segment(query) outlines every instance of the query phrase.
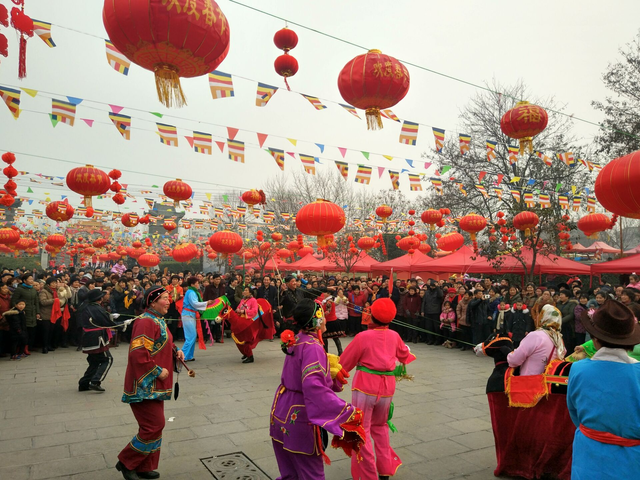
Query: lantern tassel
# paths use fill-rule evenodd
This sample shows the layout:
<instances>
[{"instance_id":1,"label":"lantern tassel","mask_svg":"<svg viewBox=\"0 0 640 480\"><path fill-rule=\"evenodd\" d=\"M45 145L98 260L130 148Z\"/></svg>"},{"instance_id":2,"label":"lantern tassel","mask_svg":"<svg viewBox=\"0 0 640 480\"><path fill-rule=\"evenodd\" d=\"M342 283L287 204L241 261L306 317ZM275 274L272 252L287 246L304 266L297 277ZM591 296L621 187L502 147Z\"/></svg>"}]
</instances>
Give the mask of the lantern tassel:
<instances>
[{"instance_id":1,"label":"lantern tassel","mask_svg":"<svg viewBox=\"0 0 640 480\"><path fill-rule=\"evenodd\" d=\"M383 125L379 108L375 107L366 109L366 114L367 124L368 130L378 130L383 128Z\"/></svg>"},{"instance_id":2,"label":"lantern tassel","mask_svg":"<svg viewBox=\"0 0 640 480\"><path fill-rule=\"evenodd\" d=\"M179 108L187 105L186 99L183 91L181 87L180 78L176 69L166 64L156 66L155 71L155 76L157 92L159 100L167 107L174 107Z\"/></svg>"},{"instance_id":3,"label":"lantern tassel","mask_svg":"<svg viewBox=\"0 0 640 480\"><path fill-rule=\"evenodd\" d=\"M290 90L291 92L291 89L289 85L287 80L287 76L284 77L284 82L289 92Z\"/></svg>"},{"instance_id":4,"label":"lantern tassel","mask_svg":"<svg viewBox=\"0 0 640 480\"><path fill-rule=\"evenodd\" d=\"M519 140L519 144L520 148L519 153L522 155L526 153L531 153L533 152L533 148L532 137L524 137Z\"/></svg>"},{"instance_id":5,"label":"lantern tassel","mask_svg":"<svg viewBox=\"0 0 640 480\"><path fill-rule=\"evenodd\" d=\"M19 79L25 78L27 74L26 67L27 40L27 39L23 33L20 37L19 48L19 69L18 73Z\"/></svg>"}]
</instances>

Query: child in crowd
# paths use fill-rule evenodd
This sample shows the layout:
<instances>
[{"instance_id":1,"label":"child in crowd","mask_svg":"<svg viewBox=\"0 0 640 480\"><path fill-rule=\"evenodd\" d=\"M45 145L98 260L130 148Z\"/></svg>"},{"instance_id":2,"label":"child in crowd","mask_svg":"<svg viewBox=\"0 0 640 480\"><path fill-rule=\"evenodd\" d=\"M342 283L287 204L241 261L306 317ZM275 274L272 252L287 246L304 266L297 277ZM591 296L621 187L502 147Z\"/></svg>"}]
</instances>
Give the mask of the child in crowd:
<instances>
[{"instance_id":1,"label":"child in crowd","mask_svg":"<svg viewBox=\"0 0 640 480\"><path fill-rule=\"evenodd\" d=\"M506 333L510 335L514 344L514 348L518 348L521 342L527 334L535 329L535 327L531 316L520 296L511 311L511 315L506 322Z\"/></svg>"},{"instance_id":2,"label":"child in crowd","mask_svg":"<svg viewBox=\"0 0 640 480\"><path fill-rule=\"evenodd\" d=\"M453 340L455 339L456 325L456 312L452 308L450 301L444 301L440 318L440 328L444 334L448 339L442 344L447 348L453 348L457 345Z\"/></svg>"},{"instance_id":3,"label":"child in crowd","mask_svg":"<svg viewBox=\"0 0 640 480\"><path fill-rule=\"evenodd\" d=\"M24 310L26 306L25 300L19 300L14 306L14 308L3 313L3 316L9 325L9 331L11 346L11 360L19 360L27 356L24 351L25 344L26 318Z\"/></svg>"},{"instance_id":4,"label":"child in crowd","mask_svg":"<svg viewBox=\"0 0 640 480\"><path fill-rule=\"evenodd\" d=\"M511 306L503 300L501 300L498 306L496 316L495 327L494 332L501 334L506 334L506 325L511 316Z\"/></svg>"},{"instance_id":5,"label":"child in crowd","mask_svg":"<svg viewBox=\"0 0 640 480\"><path fill-rule=\"evenodd\" d=\"M371 305L369 301L366 301L362 313L362 322L361 320L362 328L363 330L367 330L372 322L371 318Z\"/></svg>"}]
</instances>

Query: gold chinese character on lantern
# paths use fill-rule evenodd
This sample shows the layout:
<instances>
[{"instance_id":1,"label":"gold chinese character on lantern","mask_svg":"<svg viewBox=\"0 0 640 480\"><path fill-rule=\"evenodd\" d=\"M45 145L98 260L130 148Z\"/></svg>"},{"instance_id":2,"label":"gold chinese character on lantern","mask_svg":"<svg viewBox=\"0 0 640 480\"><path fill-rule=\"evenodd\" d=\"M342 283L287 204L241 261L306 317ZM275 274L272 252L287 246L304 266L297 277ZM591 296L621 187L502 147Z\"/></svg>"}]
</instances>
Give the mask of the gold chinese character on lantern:
<instances>
[{"instance_id":1,"label":"gold chinese character on lantern","mask_svg":"<svg viewBox=\"0 0 640 480\"><path fill-rule=\"evenodd\" d=\"M202 9L202 15L204 16L206 24L209 26L212 26L214 21L216 21L216 17L215 14L211 0L204 0L204 6Z\"/></svg>"},{"instance_id":2,"label":"gold chinese character on lantern","mask_svg":"<svg viewBox=\"0 0 640 480\"><path fill-rule=\"evenodd\" d=\"M221 21L221 25L220 34L223 35L227 28L227 22L226 18L219 7L217 7L216 10Z\"/></svg>"},{"instance_id":3,"label":"gold chinese character on lantern","mask_svg":"<svg viewBox=\"0 0 640 480\"><path fill-rule=\"evenodd\" d=\"M197 1L195 0L185 0L184 9L185 14L189 16L194 15L195 15L196 20L199 20L200 16L196 9L197 5Z\"/></svg>"},{"instance_id":4,"label":"gold chinese character on lantern","mask_svg":"<svg viewBox=\"0 0 640 480\"><path fill-rule=\"evenodd\" d=\"M396 78L401 78L404 76L401 65L399 64L395 64L395 69L394 74Z\"/></svg>"},{"instance_id":5,"label":"gold chinese character on lantern","mask_svg":"<svg viewBox=\"0 0 640 480\"><path fill-rule=\"evenodd\" d=\"M167 11L171 11L174 6L176 7L176 12L181 14L182 10L182 6L180 5L179 0L162 0L162 5L166 5L167 7Z\"/></svg>"},{"instance_id":6,"label":"gold chinese character on lantern","mask_svg":"<svg viewBox=\"0 0 640 480\"><path fill-rule=\"evenodd\" d=\"M385 61L385 69L384 76L392 76L392 63L391 61L387 61L386 63Z\"/></svg>"},{"instance_id":7,"label":"gold chinese character on lantern","mask_svg":"<svg viewBox=\"0 0 640 480\"><path fill-rule=\"evenodd\" d=\"M374 63L373 66L374 72L373 70L373 75L377 77L383 75L382 66L382 64L378 62L376 63Z\"/></svg>"},{"instance_id":8,"label":"gold chinese character on lantern","mask_svg":"<svg viewBox=\"0 0 640 480\"><path fill-rule=\"evenodd\" d=\"M540 112L535 106L529 105L524 105L519 110L519 115L517 120L521 120L526 123L532 122L536 123L542 120Z\"/></svg>"}]
</instances>

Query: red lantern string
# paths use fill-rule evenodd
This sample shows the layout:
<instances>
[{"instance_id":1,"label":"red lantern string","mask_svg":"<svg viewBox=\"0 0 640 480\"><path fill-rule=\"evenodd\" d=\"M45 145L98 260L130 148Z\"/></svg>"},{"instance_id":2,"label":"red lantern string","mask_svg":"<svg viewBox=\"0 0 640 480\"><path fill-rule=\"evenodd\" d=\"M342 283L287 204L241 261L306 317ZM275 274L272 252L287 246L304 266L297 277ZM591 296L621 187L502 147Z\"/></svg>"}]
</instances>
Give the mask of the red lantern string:
<instances>
[{"instance_id":1,"label":"red lantern string","mask_svg":"<svg viewBox=\"0 0 640 480\"><path fill-rule=\"evenodd\" d=\"M295 75L298 70L298 63L296 59L288 53L297 45L298 39L297 34L286 27L277 32L274 36L274 43L276 47L284 51L284 54L277 57L274 63L274 67L277 73L283 77L286 86L289 91L291 90L287 80L287 78Z\"/></svg>"},{"instance_id":2,"label":"red lantern string","mask_svg":"<svg viewBox=\"0 0 640 480\"><path fill-rule=\"evenodd\" d=\"M14 4L21 8L14 7L11 12L11 21L12 25L18 32L20 36L19 49L19 64L18 75L20 79L26 78L26 62L27 38L33 36L33 31L34 27L32 19L24 13L24 0L12 0Z\"/></svg>"}]
</instances>

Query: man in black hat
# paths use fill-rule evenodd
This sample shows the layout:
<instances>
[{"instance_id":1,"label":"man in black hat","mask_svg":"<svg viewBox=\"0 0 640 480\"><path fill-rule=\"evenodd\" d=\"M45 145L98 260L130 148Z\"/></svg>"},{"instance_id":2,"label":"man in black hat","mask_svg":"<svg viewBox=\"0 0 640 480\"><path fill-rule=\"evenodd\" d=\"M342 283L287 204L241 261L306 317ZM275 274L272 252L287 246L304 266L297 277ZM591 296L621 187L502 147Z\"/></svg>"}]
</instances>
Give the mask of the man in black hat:
<instances>
[{"instance_id":1,"label":"man in black hat","mask_svg":"<svg viewBox=\"0 0 640 480\"><path fill-rule=\"evenodd\" d=\"M99 392L106 391L100 384L106 377L113 361L112 355L109 351L109 329L128 325L134 319L129 319L119 325L113 322L109 314L102 306L100 302L107 292L97 289L89 290L86 300L80 308L78 313L83 329L82 346L83 352L87 354L87 361L89 365L84 375L79 381L79 391L93 390Z\"/></svg>"}]
</instances>

